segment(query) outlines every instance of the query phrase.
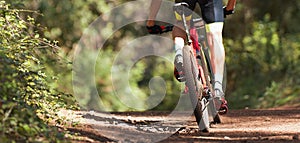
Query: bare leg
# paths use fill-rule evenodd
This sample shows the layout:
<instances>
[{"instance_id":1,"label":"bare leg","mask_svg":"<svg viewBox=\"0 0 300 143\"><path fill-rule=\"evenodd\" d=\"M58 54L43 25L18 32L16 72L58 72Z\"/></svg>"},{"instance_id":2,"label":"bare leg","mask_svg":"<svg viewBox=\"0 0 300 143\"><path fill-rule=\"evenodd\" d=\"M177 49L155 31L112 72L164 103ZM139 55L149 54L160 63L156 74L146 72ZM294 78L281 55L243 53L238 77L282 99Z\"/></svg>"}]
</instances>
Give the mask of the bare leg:
<instances>
[{"instance_id":1,"label":"bare leg","mask_svg":"<svg viewBox=\"0 0 300 143\"><path fill-rule=\"evenodd\" d=\"M177 56L177 54L181 54L182 56L182 49L184 46L186 39L185 41L186 37L186 34L184 30L183 31L183 26L181 25L183 25L181 21L177 21L177 25L178 25L182 26L180 27L175 26L173 29L172 34L175 46L174 44L174 46L176 54Z\"/></svg>"},{"instance_id":2,"label":"bare leg","mask_svg":"<svg viewBox=\"0 0 300 143\"><path fill-rule=\"evenodd\" d=\"M182 23L181 21L177 21L177 24L178 25L173 28L173 34L172 32L174 42L174 46L175 56L174 64L175 66L174 73L175 77L179 82L183 82L184 81L183 68L183 56L182 50L185 44L186 38L186 34L184 30L182 28ZM179 24L179 27L176 27L178 26Z\"/></svg>"},{"instance_id":3,"label":"bare leg","mask_svg":"<svg viewBox=\"0 0 300 143\"><path fill-rule=\"evenodd\" d=\"M213 72L215 76L215 88L223 92L222 87L224 66L225 60L225 50L223 45L222 36L223 23L211 23L213 24L209 24L207 36L208 38L208 43L210 47L211 55L211 60L212 64Z\"/></svg>"}]
</instances>

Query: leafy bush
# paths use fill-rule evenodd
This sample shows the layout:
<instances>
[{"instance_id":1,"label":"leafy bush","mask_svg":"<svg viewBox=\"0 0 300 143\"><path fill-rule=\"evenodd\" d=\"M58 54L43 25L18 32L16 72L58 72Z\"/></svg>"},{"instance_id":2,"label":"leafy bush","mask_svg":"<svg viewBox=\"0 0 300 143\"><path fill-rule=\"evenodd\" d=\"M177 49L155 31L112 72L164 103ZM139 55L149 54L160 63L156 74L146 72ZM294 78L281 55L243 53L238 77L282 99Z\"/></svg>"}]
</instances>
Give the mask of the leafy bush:
<instances>
[{"instance_id":1,"label":"leafy bush","mask_svg":"<svg viewBox=\"0 0 300 143\"><path fill-rule=\"evenodd\" d=\"M224 40L227 52L227 65L228 79L230 79L228 82L230 101L233 108L242 108L246 107L255 108L265 108L279 106L289 103L297 103L300 94L299 87L300 83L299 78L299 66L300 64L299 59L300 55L299 46L299 41L295 40L300 37L294 33L289 35L280 34L277 22L270 20L270 15L266 14L263 20L252 23L250 33L242 38L243 39L234 41L229 39Z\"/></svg>"},{"instance_id":2,"label":"leafy bush","mask_svg":"<svg viewBox=\"0 0 300 143\"><path fill-rule=\"evenodd\" d=\"M33 31L35 28L35 20L28 15L27 20L23 20L20 15L21 11L16 9L11 9L4 1L0 1L0 71L0 82L1 80L0 89L1 100L0 103L0 142L6 142L10 140L21 141L41 141L47 137L51 140L56 140L58 134L53 128L49 128L45 123L53 120L55 116L55 110L61 107L65 106L64 100L66 95L58 92L54 89L50 88L48 84L50 78L46 77L53 77L53 75L45 75L45 61L43 58L47 51L54 51L57 46L46 39L40 37L37 31Z\"/></svg>"}]
</instances>

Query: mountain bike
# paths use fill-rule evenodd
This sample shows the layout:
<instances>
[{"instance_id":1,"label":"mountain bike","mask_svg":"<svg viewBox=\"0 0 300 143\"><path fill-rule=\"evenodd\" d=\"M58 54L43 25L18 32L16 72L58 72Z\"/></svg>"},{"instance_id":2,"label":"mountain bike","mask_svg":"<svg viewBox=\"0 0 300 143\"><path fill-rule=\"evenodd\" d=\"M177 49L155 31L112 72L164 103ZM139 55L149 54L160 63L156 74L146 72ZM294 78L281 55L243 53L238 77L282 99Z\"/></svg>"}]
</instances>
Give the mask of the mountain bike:
<instances>
[{"instance_id":1,"label":"mountain bike","mask_svg":"<svg viewBox=\"0 0 300 143\"><path fill-rule=\"evenodd\" d=\"M194 115L199 128L202 132L209 132L210 125L213 124L222 123L219 115L218 110L222 102L214 96L214 88L212 83L214 83L214 77L210 60L209 51L206 41L205 23L202 18L192 19L190 26L188 26L185 14L185 8L187 8L187 3L177 3L173 6L175 11L180 14L185 32L187 37L187 40L182 52L183 54L183 74L185 81L186 88L190 98L194 112ZM162 33L167 32L173 29L168 26L162 26Z\"/></svg>"}]
</instances>

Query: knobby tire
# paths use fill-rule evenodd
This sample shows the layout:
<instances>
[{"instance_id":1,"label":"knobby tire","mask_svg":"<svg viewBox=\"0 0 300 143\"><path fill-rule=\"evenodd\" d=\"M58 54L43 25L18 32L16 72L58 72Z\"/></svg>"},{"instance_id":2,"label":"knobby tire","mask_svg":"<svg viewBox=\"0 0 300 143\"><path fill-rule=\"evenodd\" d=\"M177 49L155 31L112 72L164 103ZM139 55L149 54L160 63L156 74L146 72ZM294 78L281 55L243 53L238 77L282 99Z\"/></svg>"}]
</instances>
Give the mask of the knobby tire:
<instances>
[{"instance_id":1,"label":"knobby tire","mask_svg":"<svg viewBox=\"0 0 300 143\"><path fill-rule=\"evenodd\" d=\"M183 67L186 80L186 86L188 87L188 91L193 108L195 117L200 130L204 132L208 132L209 130L209 121L208 116L207 109L204 105L204 101L202 99L203 88L201 80L199 76L199 72L196 59L193 52L192 48L189 46L185 46L183 49Z\"/></svg>"}]
</instances>

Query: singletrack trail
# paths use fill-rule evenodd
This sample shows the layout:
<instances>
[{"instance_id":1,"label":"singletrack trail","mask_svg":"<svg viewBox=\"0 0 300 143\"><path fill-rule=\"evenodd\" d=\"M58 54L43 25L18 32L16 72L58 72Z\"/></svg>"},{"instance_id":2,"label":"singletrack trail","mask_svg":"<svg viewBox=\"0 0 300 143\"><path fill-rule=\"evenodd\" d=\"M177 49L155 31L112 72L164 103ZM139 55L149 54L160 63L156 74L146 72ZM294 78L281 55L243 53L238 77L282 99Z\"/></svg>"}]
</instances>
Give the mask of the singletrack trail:
<instances>
[{"instance_id":1,"label":"singletrack trail","mask_svg":"<svg viewBox=\"0 0 300 143\"><path fill-rule=\"evenodd\" d=\"M103 113L91 111L81 111L61 110L59 113L60 116L65 116L69 123L74 122L79 124L73 127L68 124L64 127L72 133L79 133L79 135L71 138L71 142L176 142L239 142L295 142L300 143L300 107L285 107L281 108L264 110L231 110L227 115L221 116L222 122L221 124L213 125L209 133L202 133L198 131L197 125L193 116L188 116L184 113L179 113L171 117L168 112L137 112L115 113Z\"/></svg>"}]
</instances>

